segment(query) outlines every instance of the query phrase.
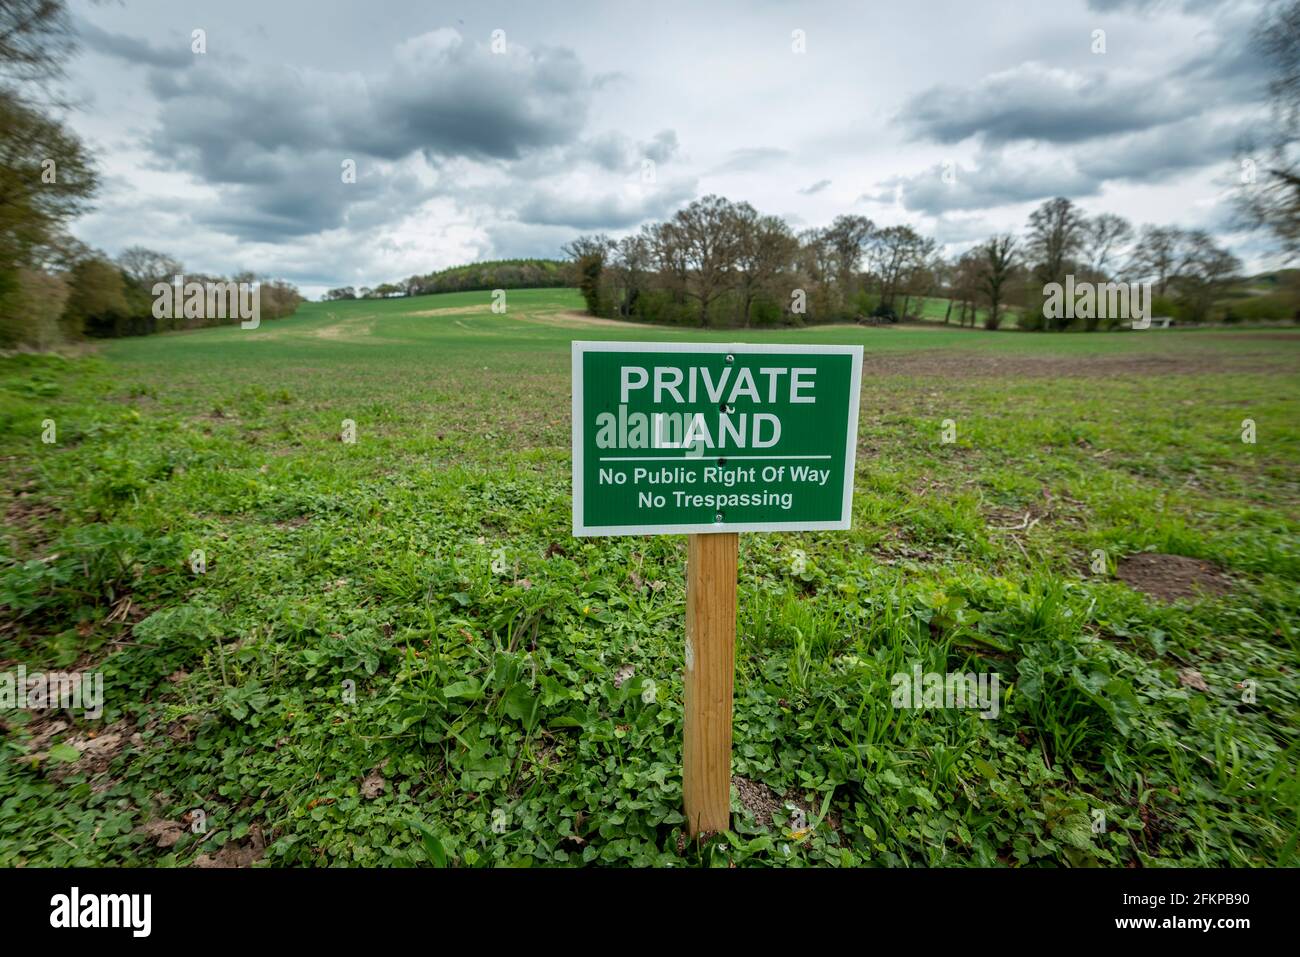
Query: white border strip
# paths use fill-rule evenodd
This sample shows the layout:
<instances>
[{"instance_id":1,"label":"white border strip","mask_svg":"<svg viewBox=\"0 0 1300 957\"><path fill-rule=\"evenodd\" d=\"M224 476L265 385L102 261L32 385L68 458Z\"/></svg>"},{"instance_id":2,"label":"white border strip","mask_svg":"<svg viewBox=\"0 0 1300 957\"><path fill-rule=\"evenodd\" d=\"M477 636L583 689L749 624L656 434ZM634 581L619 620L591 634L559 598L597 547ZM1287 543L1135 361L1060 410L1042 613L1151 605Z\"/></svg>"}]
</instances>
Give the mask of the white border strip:
<instances>
[{"instance_id":1,"label":"white border strip","mask_svg":"<svg viewBox=\"0 0 1300 957\"><path fill-rule=\"evenodd\" d=\"M863 354L863 345L779 345L775 344L588 341L574 340L571 345L571 390L572 394L571 429L572 464L572 532L575 537L736 532L759 532L848 530L852 521L852 494L855 471ZM582 507L584 503L583 406L582 356L588 352L671 353L742 353L851 355L852 362L845 456L845 467L840 520L835 522L707 523L662 525L587 526L582 523ZM753 456L752 458L782 458ZM663 457L651 457L662 462Z\"/></svg>"}]
</instances>

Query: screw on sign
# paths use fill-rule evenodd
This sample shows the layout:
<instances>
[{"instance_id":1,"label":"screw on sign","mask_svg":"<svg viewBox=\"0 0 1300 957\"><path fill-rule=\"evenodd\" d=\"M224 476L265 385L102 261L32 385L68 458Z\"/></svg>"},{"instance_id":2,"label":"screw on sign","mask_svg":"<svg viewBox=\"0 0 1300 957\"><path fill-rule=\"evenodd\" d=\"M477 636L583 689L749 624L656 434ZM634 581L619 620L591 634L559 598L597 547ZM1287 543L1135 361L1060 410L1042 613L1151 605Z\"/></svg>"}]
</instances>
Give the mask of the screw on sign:
<instances>
[{"instance_id":1,"label":"screw on sign","mask_svg":"<svg viewBox=\"0 0 1300 957\"><path fill-rule=\"evenodd\" d=\"M862 346L673 344L575 341L572 345L573 532L577 536L688 534L683 796L689 833L697 835L729 829L738 532L844 530L850 527L862 358Z\"/></svg>"}]
</instances>

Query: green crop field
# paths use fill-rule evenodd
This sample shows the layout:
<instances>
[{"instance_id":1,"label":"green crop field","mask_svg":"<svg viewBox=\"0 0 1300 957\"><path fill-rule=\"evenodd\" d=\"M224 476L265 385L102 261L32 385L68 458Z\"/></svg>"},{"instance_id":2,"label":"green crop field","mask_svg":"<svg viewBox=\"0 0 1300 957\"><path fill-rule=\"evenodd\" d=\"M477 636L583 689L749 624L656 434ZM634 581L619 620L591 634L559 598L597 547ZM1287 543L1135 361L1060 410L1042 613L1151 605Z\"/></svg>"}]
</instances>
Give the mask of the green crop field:
<instances>
[{"instance_id":1,"label":"green crop field","mask_svg":"<svg viewBox=\"0 0 1300 957\"><path fill-rule=\"evenodd\" d=\"M582 318L576 291L510 291L506 315L492 314L489 293L309 304L284 321L114 341L90 355L0 358L0 453L7 491L0 559L0 667L103 674L103 716L0 708L0 865L215 865L1251 866L1296 864L1300 787L1300 540L1300 334L1275 330L1030 334L921 327L830 327L744 332L744 340L866 344L852 531L741 536L732 832L701 843L685 840L681 803L684 536L576 539L570 535L569 343L573 338L736 340L740 332L640 327ZM923 672L997 674L1002 694L995 718L962 708L894 708L892 675Z\"/></svg>"}]
</instances>

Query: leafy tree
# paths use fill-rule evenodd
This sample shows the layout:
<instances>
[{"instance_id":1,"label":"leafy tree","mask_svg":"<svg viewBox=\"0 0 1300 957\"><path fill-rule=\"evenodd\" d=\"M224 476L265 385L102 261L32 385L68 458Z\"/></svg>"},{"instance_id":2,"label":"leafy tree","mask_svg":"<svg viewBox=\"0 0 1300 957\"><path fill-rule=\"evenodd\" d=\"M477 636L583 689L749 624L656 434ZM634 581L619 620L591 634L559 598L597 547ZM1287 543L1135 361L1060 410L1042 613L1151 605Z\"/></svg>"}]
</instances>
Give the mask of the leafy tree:
<instances>
[{"instance_id":1,"label":"leafy tree","mask_svg":"<svg viewBox=\"0 0 1300 957\"><path fill-rule=\"evenodd\" d=\"M614 242L603 234L590 236L580 236L564 247L564 252L574 260L577 265L579 291L583 295L589 314L600 315L600 281L606 258L609 254Z\"/></svg>"},{"instance_id":2,"label":"leafy tree","mask_svg":"<svg viewBox=\"0 0 1300 957\"><path fill-rule=\"evenodd\" d=\"M1011 234L1005 234L991 239L980 248L979 280L981 288L988 302L989 310L985 320L985 328L996 331L1001 322L1000 306L1003 300L1004 288L1017 263L1017 241Z\"/></svg>"},{"instance_id":3,"label":"leafy tree","mask_svg":"<svg viewBox=\"0 0 1300 957\"><path fill-rule=\"evenodd\" d=\"M79 262L70 272L70 288L63 319L66 331L73 337L84 335L99 337L111 337L119 334L119 326L130 314L126 296L126 288L121 271L111 262L99 256Z\"/></svg>"},{"instance_id":4,"label":"leafy tree","mask_svg":"<svg viewBox=\"0 0 1300 957\"><path fill-rule=\"evenodd\" d=\"M61 240L66 223L86 209L98 183L89 155L79 139L61 124L26 105L10 92L0 90L0 285L19 268L37 265L47 248Z\"/></svg>"}]
</instances>

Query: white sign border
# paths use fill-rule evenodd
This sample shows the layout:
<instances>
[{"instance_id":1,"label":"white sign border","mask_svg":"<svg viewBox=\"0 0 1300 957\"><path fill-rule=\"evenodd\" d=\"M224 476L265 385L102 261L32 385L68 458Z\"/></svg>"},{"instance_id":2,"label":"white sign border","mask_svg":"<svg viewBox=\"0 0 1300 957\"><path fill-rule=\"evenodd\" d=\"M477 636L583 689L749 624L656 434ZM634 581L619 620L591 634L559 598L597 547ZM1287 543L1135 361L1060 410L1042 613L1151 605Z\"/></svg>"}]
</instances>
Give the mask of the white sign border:
<instances>
[{"instance_id":1,"label":"white sign border","mask_svg":"<svg viewBox=\"0 0 1300 957\"><path fill-rule=\"evenodd\" d=\"M864 349L862 345L646 342L572 340L571 347L572 534L577 537L748 532L777 532L847 530L852 527L852 493L855 474L859 411L861 399L861 377ZM584 485L583 419L582 414L583 393L582 356L588 352L730 353L851 355L852 359L850 392L851 398L847 427L844 482L839 522L706 523L659 525L588 526L583 523Z\"/></svg>"}]
</instances>

